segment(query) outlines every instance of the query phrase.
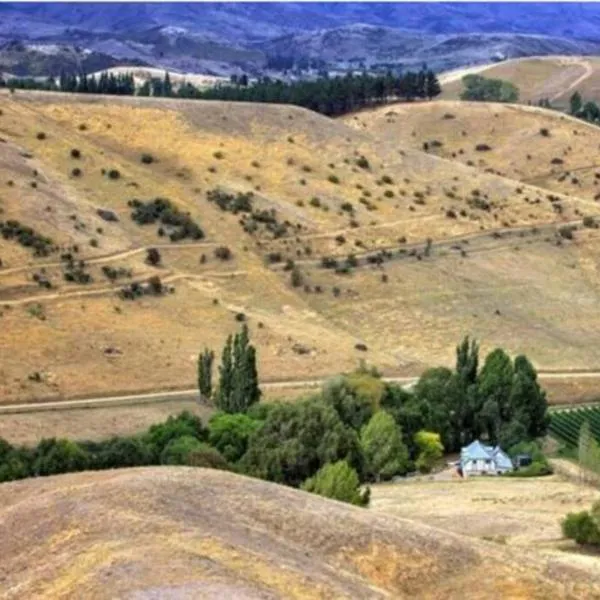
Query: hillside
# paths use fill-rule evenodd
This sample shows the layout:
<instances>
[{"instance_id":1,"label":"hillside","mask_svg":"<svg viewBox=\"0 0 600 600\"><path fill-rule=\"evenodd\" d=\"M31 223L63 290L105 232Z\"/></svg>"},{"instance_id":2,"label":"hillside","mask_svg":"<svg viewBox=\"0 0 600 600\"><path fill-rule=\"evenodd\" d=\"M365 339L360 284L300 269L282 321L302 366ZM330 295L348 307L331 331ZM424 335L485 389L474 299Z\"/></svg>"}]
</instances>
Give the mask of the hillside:
<instances>
[{"instance_id":1,"label":"hillside","mask_svg":"<svg viewBox=\"0 0 600 600\"><path fill-rule=\"evenodd\" d=\"M399 144L437 156L477 167L481 171L494 173L555 192L593 201L600 198L600 162L597 158L597 152L600 147L600 128L554 111L527 106L473 102L440 101L431 103L399 104L365 112L346 119L348 123L381 139L396 140ZM483 144L485 149L476 149Z\"/></svg>"},{"instance_id":2,"label":"hillside","mask_svg":"<svg viewBox=\"0 0 600 600\"><path fill-rule=\"evenodd\" d=\"M576 232L577 243L556 244L560 224L581 223L582 215L600 215L600 205L577 196L547 198L546 191L416 150L400 148L396 142L295 107L133 98L108 98L20 92L4 95L0 120L0 168L2 221L15 220L51 241L39 242L47 256L38 257L14 237L0 240L0 301L3 327L0 381L3 401L81 396L194 386L197 351L206 345L219 352L225 336L247 320L259 352L261 379L309 379L352 369L362 357L391 375L418 375L427 364L452 363L455 343L467 332L479 336L486 349L500 344L512 352L526 352L544 370L595 368L600 363L594 326L598 319L595 229ZM131 216L145 214L156 197L167 198L187 227L161 225L138 225ZM145 262L148 247L158 248L162 262L156 267ZM144 295L134 301L118 297L121 289L130 295L132 281ZM333 256L342 267L350 253L359 268L331 269ZM506 268L520 250L519 268ZM288 258L298 265L292 273L284 266ZM158 274L159 286L144 284ZM568 309L573 300L580 306L576 314Z\"/></svg>"},{"instance_id":3,"label":"hillside","mask_svg":"<svg viewBox=\"0 0 600 600\"><path fill-rule=\"evenodd\" d=\"M507 58L553 54L576 55L599 53L600 47L595 43L549 36L508 33L484 33L471 31L458 34L434 35L418 31L362 24L351 24L343 27L291 34L263 42L257 46L270 56L293 58L297 61L309 59L318 60L328 65L351 66L359 70L362 65L395 66L417 69L424 63L437 72L465 65L480 65Z\"/></svg>"},{"instance_id":4,"label":"hillside","mask_svg":"<svg viewBox=\"0 0 600 600\"><path fill-rule=\"evenodd\" d=\"M314 496L292 489L218 471L162 467L69 475L0 485L0 519L5 530L0 542L0 565L4 598L110 598L114 597L277 598L462 598L466 589L474 590L475 598L591 598L598 595L600 580L589 568L572 566L560 557L550 559L532 552L526 556L496 544L486 543Z\"/></svg>"},{"instance_id":5,"label":"hillside","mask_svg":"<svg viewBox=\"0 0 600 600\"><path fill-rule=\"evenodd\" d=\"M461 80L462 75L472 72L480 74L486 77L503 79L514 83L520 90L519 101L523 103L531 102L535 104L542 99L548 99L554 108L568 109L570 96L577 90L587 100L600 101L600 59L594 56L539 56L528 58L518 58L498 63L457 70L441 75L440 79L443 84L443 93L440 98L448 100L458 99L463 87Z\"/></svg>"}]
</instances>

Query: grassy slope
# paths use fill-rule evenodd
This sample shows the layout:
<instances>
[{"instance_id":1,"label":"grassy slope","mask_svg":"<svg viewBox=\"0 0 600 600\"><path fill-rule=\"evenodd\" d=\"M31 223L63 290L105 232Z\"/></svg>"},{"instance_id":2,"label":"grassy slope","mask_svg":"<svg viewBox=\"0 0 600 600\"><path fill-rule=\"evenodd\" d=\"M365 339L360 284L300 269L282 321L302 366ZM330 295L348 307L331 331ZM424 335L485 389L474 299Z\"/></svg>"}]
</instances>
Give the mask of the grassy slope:
<instances>
[{"instance_id":1,"label":"grassy slope","mask_svg":"<svg viewBox=\"0 0 600 600\"><path fill-rule=\"evenodd\" d=\"M72 597L105 598L135 594L143 596L188 595L196 597L307 598L410 598L464 597L464 589L473 590L471 598L589 598L598 593L598 577L584 567L575 569L559 559L549 560L532 552L526 557L511 550L329 500L265 482L211 470L165 467L76 474L0 485L0 517L7 525L0 543L4 598L67 598Z\"/></svg>"},{"instance_id":2,"label":"grassy slope","mask_svg":"<svg viewBox=\"0 0 600 600\"><path fill-rule=\"evenodd\" d=\"M574 543L562 538L560 523L567 513L580 511L591 505L600 498L600 493L592 487L580 485L575 477L572 482L556 476L529 479L487 478L475 478L463 480L456 476L442 480L443 475L437 475L438 480L434 481L428 476L417 478L399 485L387 484L373 486L371 507L376 512L416 521L431 526L476 538L487 540L518 549L524 554L530 552L566 558L573 564L587 565L596 569L597 556L577 548Z\"/></svg>"},{"instance_id":3,"label":"grassy slope","mask_svg":"<svg viewBox=\"0 0 600 600\"><path fill-rule=\"evenodd\" d=\"M573 57L551 56L514 59L501 63L491 64L485 68L479 67L473 71L486 77L503 79L513 82L520 89L520 101L525 102L531 101L535 103L544 98L551 100L552 104L560 108L568 107L570 96L577 90L587 99L598 102L600 98L600 59L596 57ZM449 73L448 81L443 90L442 99L458 99L463 87L459 77L460 71ZM444 81L443 74L440 81ZM466 68L465 73L470 72Z\"/></svg>"},{"instance_id":4,"label":"grassy slope","mask_svg":"<svg viewBox=\"0 0 600 600\"><path fill-rule=\"evenodd\" d=\"M406 147L386 130L375 134L292 107L141 99L100 98L18 92L5 98L0 119L0 181L14 180L12 188L3 184L0 202L5 217L17 217L62 243L78 241L96 281L88 287L63 283L56 256L36 260L14 243L0 240L0 310L2 317L0 384L4 400L103 393L193 385L197 351L206 344L218 350L225 334L236 329L235 313L245 312L259 350L261 375L267 379L317 377L352 368L362 356L389 373L419 373L423 365L452 360L454 343L466 332L482 336L488 345L503 343L510 351L527 351L543 368L597 367L592 323L597 321L594 246L577 244L560 251L551 246L556 224L577 220L584 213L600 214L594 202L584 198L562 198L563 214L557 217L543 190ZM141 228L129 219L128 199L149 199L165 195L200 222L208 235L201 243L172 245L157 236L154 227ZM276 241L243 233L236 216L221 212L204 197L216 185L234 191L255 191L257 206L277 209L278 219L299 225L296 232ZM131 303L120 301L99 270L103 264L132 268L135 280L157 273L176 288L174 295ZM389 283L381 283L381 272L365 266L348 277L315 267L321 256L378 250L391 247L396 260L385 265ZM280 264L267 269L264 257L273 250L298 261L311 292L292 288ZM468 198L475 189L497 207L489 212L467 207L464 218L448 219L446 210L458 203L447 196ZM490 230L526 226L518 268L514 268L515 236L490 237ZM163 267L157 270L144 264L145 247L162 243ZM43 262L57 289L40 290L30 278ZM421 255L427 238L434 242L430 258L401 257L397 251L405 245ZM213 257L214 246L223 244L233 249L234 259L224 264ZM121 221L108 225L94 215L98 206L116 211ZM446 239L471 235L466 258ZM100 169L117 168L123 176L113 182ZM158 161L146 166L139 161L142 152L151 152ZM31 315L30 305L40 302L46 320ZM566 301L581 303L578 316L568 313ZM358 154L369 158L369 170L355 165ZM33 371L42 371L42 384L27 380ZM340 208L350 201L356 210L352 217ZM353 348L359 340L369 346L366 354ZM71 159L71 148L81 149L82 160ZM30 188L34 169L38 171L38 188ZM74 165L82 169L83 177L69 176ZM547 309L532 321L541 300ZM370 207L358 201L368 189ZM321 208L309 204L313 196L320 197ZM106 348L117 348L122 354L105 355ZM98 239L98 248L89 247L90 238ZM571 269L573 261L586 271ZM340 184L327 180L335 173Z\"/></svg>"}]
</instances>

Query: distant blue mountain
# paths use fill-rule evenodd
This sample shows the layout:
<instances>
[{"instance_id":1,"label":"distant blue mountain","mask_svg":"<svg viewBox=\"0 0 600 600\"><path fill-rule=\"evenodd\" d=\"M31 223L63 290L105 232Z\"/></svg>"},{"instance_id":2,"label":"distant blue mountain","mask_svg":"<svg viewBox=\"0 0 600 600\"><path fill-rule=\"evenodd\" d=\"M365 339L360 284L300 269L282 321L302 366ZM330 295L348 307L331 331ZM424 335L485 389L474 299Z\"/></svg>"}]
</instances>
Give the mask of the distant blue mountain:
<instances>
[{"instance_id":1,"label":"distant blue mountain","mask_svg":"<svg viewBox=\"0 0 600 600\"><path fill-rule=\"evenodd\" d=\"M337 27L358 23L412 30L433 34L494 33L524 33L600 41L600 4L589 3L357 3L118 3L14 3L0 3L0 32L7 36L11 27L18 24L21 32L24 18L31 26L31 37L36 37L36 27L43 31L71 28L93 32L129 32L164 26L183 27L192 32L202 33L228 41L263 40L290 33Z\"/></svg>"}]
</instances>

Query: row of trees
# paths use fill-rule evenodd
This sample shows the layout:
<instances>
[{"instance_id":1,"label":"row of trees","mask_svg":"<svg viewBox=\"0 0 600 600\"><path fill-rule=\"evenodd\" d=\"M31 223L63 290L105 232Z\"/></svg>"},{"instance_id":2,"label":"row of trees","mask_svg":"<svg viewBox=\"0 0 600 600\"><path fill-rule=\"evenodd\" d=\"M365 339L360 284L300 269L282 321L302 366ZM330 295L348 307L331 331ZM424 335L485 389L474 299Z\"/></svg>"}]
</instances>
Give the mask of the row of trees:
<instances>
[{"instance_id":1,"label":"row of trees","mask_svg":"<svg viewBox=\"0 0 600 600\"><path fill-rule=\"evenodd\" d=\"M584 102L583 98L579 92L575 92L570 98L570 114L585 121L597 124L600 123L600 107L594 101L588 101Z\"/></svg>"},{"instance_id":2,"label":"row of trees","mask_svg":"<svg viewBox=\"0 0 600 600\"><path fill-rule=\"evenodd\" d=\"M167 72L163 78L153 78L145 82L136 90L132 74L103 74L98 77L83 74L79 76L62 74L57 80L51 76L43 82L32 78L0 80L0 87L49 90L67 92L188 98L197 99L275 103L298 105L328 115L338 115L394 100L432 99L442 92L434 71L423 69L417 72L409 71L401 75L395 75L390 72L385 75L353 74L333 78L323 77L313 81L285 82L265 77L251 84L242 76L231 83L201 89L188 82L174 87Z\"/></svg>"},{"instance_id":3,"label":"row of trees","mask_svg":"<svg viewBox=\"0 0 600 600\"><path fill-rule=\"evenodd\" d=\"M7 87L13 89L25 89L74 93L82 93L116 95L134 95L136 91L133 75L124 73L124 74L103 73L98 77L83 73L79 75L61 73L58 78L50 77L44 80L29 78L16 78L4 79L0 77L0 87Z\"/></svg>"}]
</instances>

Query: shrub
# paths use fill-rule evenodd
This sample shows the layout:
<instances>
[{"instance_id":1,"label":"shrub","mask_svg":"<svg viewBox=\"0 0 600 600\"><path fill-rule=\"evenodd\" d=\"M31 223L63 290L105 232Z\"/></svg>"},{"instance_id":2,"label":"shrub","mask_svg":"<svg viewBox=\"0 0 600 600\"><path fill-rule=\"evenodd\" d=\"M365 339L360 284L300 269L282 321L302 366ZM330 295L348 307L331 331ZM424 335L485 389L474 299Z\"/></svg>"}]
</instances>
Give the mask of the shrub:
<instances>
[{"instance_id":1,"label":"shrub","mask_svg":"<svg viewBox=\"0 0 600 600\"><path fill-rule=\"evenodd\" d=\"M196 240L204 238L204 232L187 213L183 213L167 199L163 198L157 198L151 201L145 202L135 199L128 202L128 204L132 209L131 218L139 225L153 224L159 221L164 226L169 227L169 239L173 242L189 238Z\"/></svg>"},{"instance_id":2,"label":"shrub","mask_svg":"<svg viewBox=\"0 0 600 600\"><path fill-rule=\"evenodd\" d=\"M44 132L38 132L36 136L37 139L40 140L45 140L47 136L46 135Z\"/></svg>"},{"instance_id":3,"label":"shrub","mask_svg":"<svg viewBox=\"0 0 600 600\"><path fill-rule=\"evenodd\" d=\"M161 256L159 250L155 248L149 248L147 250L146 263L153 266L158 266L161 262Z\"/></svg>"},{"instance_id":4,"label":"shrub","mask_svg":"<svg viewBox=\"0 0 600 600\"><path fill-rule=\"evenodd\" d=\"M359 479L357 473L347 462L342 460L335 463L329 463L325 465L312 477L308 479L302 484L301 488L306 491L336 500L345 502L359 506L367 506L368 504L370 495L368 489L361 493Z\"/></svg>"},{"instance_id":5,"label":"shrub","mask_svg":"<svg viewBox=\"0 0 600 600\"><path fill-rule=\"evenodd\" d=\"M551 160L551 164L559 165L564 164L564 160L560 158L556 157Z\"/></svg>"},{"instance_id":6,"label":"shrub","mask_svg":"<svg viewBox=\"0 0 600 600\"><path fill-rule=\"evenodd\" d=\"M335 184L339 184L340 182L340 180L338 176L333 174L330 174L327 179L328 179L329 182Z\"/></svg>"},{"instance_id":7,"label":"shrub","mask_svg":"<svg viewBox=\"0 0 600 600\"><path fill-rule=\"evenodd\" d=\"M479 152L483 152L492 150L492 149L489 145L484 143L480 143L475 146L475 150Z\"/></svg>"},{"instance_id":8,"label":"shrub","mask_svg":"<svg viewBox=\"0 0 600 600\"><path fill-rule=\"evenodd\" d=\"M154 158L151 154L145 153L143 154L142 154L140 159L143 164L151 164L154 162Z\"/></svg>"},{"instance_id":9,"label":"shrub","mask_svg":"<svg viewBox=\"0 0 600 600\"><path fill-rule=\"evenodd\" d=\"M320 198L316 197L312 197L309 202L310 205L317 208L321 206L321 202Z\"/></svg>"},{"instance_id":10,"label":"shrub","mask_svg":"<svg viewBox=\"0 0 600 600\"><path fill-rule=\"evenodd\" d=\"M224 158L225 156L223 152L221 151L217 151L213 153L213 157L216 159L220 160Z\"/></svg>"},{"instance_id":11,"label":"shrub","mask_svg":"<svg viewBox=\"0 0 600 600\"><path fill-rule=\"evenodd\" d=\"M364 169L370 169L370 165L369 162L364 155L361 155L356 161L356 165L361 168Z\"/></svg>"},{"instance_id":12,"label":"shrub","mask_svg":"<svg viewBox=\"0 0 600 600\"><path fill-rule=\"evenodd\" d=\"M592 228L598 228L598 224L596 221L593 216L585 216L583 219L583 224L585 227Z\"/></svg>"},{"instance_id":13,"label":"shrub","mask_svg":"<svg viewBox=\"0 0 600 600\"><path fill-rule=\"evenodd\" d=\"M389 185L393 184L393 180L390 176L386 175L383 175L381 178L381 182L384 184Z\"/></svg>"},{"instance_id":14,"label":"shrub","mask_svg":"<svg viewBox=\"0 0 600 600\"><path fill-rule=\"evenodd\" d=\"M119 221L118 217L113 211L106 209L98 208L96 211L97 215L105 221L110 222L115 222Z\"/></svg>"},{"instance_id":15,"label":"shrub","mask_svg":"<svg viewBox=\"0 0 600 600\"><path fill-rule=\"evenodd\" d=\"M423 473L429 473L437 462L442 458L444 448L441 442L439 434L422 430L415 435L415 444L419 450L419 454L415 463L418 470Z\"/></svg>"},{"instance_id":16,"label":"shrub","mask_svg":"<svg viewBox=\"0 0 600 600\"><path fill-rule=\"evenodd\" d=\"M278 263L282 261L282 256L280 252L270 252L267 256L267 261L272 264Z\"/></svg>"},{"instance_id":17,"label":"shrub","mask_svg":"<svg viewBox=\"0 0 600 600\"><path fill-rule=\"evenodd\" d=\"M573 240L574 236L573 232L576 228L573 226L565 225L560 227L559 226L558 232L560 236L561 237L568 240Z\"/></svg>"},{"instance_id":18,"label":"shrub","mask_svg":"<svg viewBox=\"0 0 600 600\"><path fill-rule=\"evenodd\" d=\"M550 132L549 129L545 128L541 128L539 132L541 136L545 137L549 137L550 136Z\"/></svg>"},{"instance_id":19,"label":"shrub","mask_svg":"<svg viewBox=\"0 0 600 600\"><path fill-rule=\"evenodd\" d=\"M355 210L354 209L353 205L349 202L345 202L340 205L340 209L343 211L351 213Z\"/></svg>"},{"instance_id":20,"label":"shrub","mask_svg":"<svg viewBox=\"0 0 600 600\"><path fill-rule=\"evenodd\" d=\"M600 529L597 522L588 511L583 511L576 513L569 513L563 521L561 525L563 535L568 538L575 540L577 544L588 545L600 545Z\"/></svg>"},{"instance_id":21,"label":"shrub","mask_svg":"<svg viewBox=\"0 0 600 600\"><path fill-rule=\"evenodd\" d=\"M295 288L301 287L304 283L304 278L300 270L297 266L294 266L291 271L290 275L290 279L291 285Z\"/></svg>"},{"instance_id":22,"label":"shrub","mask_svg":"<svg viewBox=\"0 0 600 600\"><path fill-rule=\"evenodd\" d=\"M75 159L79 159L81 157L81 153L79 149L73 148L70 152L71 157Z\"/></svg>"},{"instance_id":23,"label":"shrub","mask_svg":"<svg viewBox=\"0 0 600 600\"><path fill-rule=\"evenodd\" d=\"M220 246L215 249L214 253L215 257L221 260L226 261L230 260L233 256L232 252L229 247L225 246Z\"/></svg>"},{"instance_id":24,"label":"shrub","mask_svg":"<svg viewBox=\"0 0 600 600\"><path fill-rule=\"evenodd\" d=\"M79 168L77 167L72 169L71 174L72 176L77 178L81 176L82 174L82 170Z\"/></svg>"},{"instance_id":25,"label":"shrub","mask_svg":"<svg viewBox=\"0 0 600 600\"><path fill-rule=\"evenodd\" d=\"M109 179L116 180L120 178L121 176L120 172L116 169L110 169L107 174L109 178Z\"/></svg>"}]
</instances>

